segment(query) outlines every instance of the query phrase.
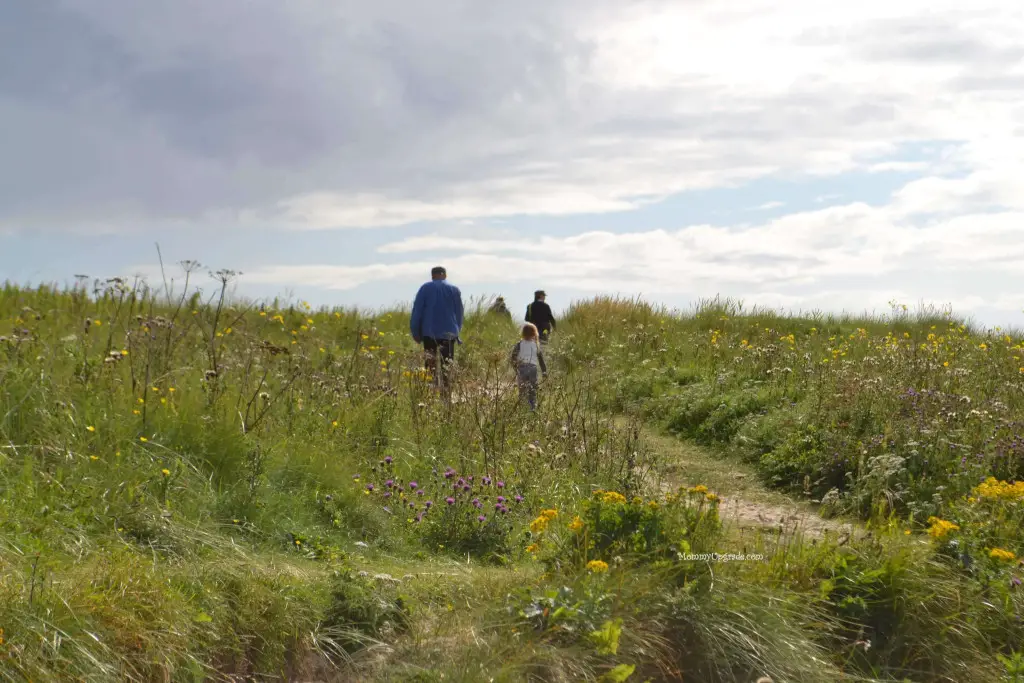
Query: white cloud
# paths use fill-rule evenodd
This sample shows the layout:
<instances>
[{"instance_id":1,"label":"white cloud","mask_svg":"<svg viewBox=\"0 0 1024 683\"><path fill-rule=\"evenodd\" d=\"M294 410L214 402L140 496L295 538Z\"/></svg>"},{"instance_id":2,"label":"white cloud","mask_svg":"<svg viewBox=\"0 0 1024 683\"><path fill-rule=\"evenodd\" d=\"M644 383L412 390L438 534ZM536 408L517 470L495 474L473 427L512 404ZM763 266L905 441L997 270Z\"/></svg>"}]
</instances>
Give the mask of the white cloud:
<instances>
[{"instance_id":1,"label":"white cloud","mask_svg":"<svg viewBox=\"0 0 1024 683\"><path fill-rule=\"evenodd\" d=\"M447 0L426 7L407 0L371 4L331 0L305 2L164 0L43 0L3 7L0 20L29 27L0 49L0 129L18 130L0 164L0 224L64 230L79 225L144 226L184 220L220 227L273 226L318 229L506 216L613 212L688 189L714 187L781 172L831 174L847 170L920 170L920 160L889 158L905 142L940 140L963 142L959 160L963 171L1003 174L1017 162L1000 144L1020 135L1024 13L1006 0L980 0L974 3L872 0L838 6L813 0L748 0L620 3L604 0L478 6Z\"/></svg>"}]
</instances>

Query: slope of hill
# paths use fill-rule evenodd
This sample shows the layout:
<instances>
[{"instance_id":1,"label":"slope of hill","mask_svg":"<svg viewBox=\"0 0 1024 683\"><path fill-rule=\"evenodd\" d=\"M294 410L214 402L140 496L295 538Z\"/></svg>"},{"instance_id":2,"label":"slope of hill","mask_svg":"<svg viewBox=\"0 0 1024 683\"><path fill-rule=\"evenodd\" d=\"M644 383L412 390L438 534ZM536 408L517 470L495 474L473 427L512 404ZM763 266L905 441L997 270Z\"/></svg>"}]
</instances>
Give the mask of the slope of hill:
<instances>
[{"instance_id":1,"label":"slope of hill","mask_svg":"<svg viewBox=\"0 0 1024 683\"><path fill-rule=\"evenodd\" d=\"M536 414L519 404L506 359L516 328L477 309L467 318L455 394L449 402L435 394L401 310L370 316L298 305L249 306L156 293L112 280L99 292L6 286L0 298L0 678L7 680L505 680L870 681L1020 680L1024 671L1021 575L1024 512L1021 339L1008 334L974 331L949 317L864 320L783 317L715 302L686 317L637 302L601 299L574 304L551 347L552 370ZM861 519L867 531L850 534L822 522L813 535L789 528L737 529L728 523L730 501L783 505Z\"/></svg>"}]
</instances>

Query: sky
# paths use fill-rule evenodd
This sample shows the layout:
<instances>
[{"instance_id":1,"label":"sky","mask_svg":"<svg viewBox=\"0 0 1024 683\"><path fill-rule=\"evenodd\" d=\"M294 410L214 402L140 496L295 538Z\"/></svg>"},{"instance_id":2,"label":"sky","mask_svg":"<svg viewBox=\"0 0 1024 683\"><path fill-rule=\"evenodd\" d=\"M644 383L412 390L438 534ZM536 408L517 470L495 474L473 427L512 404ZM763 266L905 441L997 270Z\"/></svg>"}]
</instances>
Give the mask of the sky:
<instances>
[{"instance_id":1,"label":"sky","mask_svg":"<svg viewBox=\"0 0 1024 683\"><path fill-rule=\"evenodd\" d=\"M234 269L240 295L376 308L409 302L434 265L444 265L467 299L502 294L518 313L541 287L555 309L597 294L635 296L682 309L716 295L788 310L887 313L890 303L947 306L986 325L1024 327L1024 46L1024 4L1014 0L862 0L847 4L809 0L522 0L516 3L397 0L34 0L0 4L0 278L28 284L139 275L160 283L158 246L168 277L181 281L181 260L200 261L203 287L213 283L206 270Z\"/></svg>"}]
</instances>

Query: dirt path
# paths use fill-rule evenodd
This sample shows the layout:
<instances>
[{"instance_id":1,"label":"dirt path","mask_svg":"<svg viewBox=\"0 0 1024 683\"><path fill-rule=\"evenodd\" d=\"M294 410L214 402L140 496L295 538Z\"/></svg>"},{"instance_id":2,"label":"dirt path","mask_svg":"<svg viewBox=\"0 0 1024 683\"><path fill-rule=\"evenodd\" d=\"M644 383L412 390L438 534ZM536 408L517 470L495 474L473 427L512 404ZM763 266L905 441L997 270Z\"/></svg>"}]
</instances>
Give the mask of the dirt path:
<instances>
[{"instance_id":1,"label":"dirt path","mask_svg":"<svg viewBox=\"0 0 1024 683\"><path fill-rule=\"evenodd\" d=\"M826 520L817 513L811 504L793 500L784 494L767 489L758 479L754 469L738 460L707 451L692 443L661 434L650 428L644 427L644 439L669 462L659 483L663 490L673 490L681 486L704 485L721 496L720 516L724 525L737 531L775 532L781 534L802 534L819 538L829 532L840 537L861 531L862 527L846 520Z\"/></svg>"}]
</instances>

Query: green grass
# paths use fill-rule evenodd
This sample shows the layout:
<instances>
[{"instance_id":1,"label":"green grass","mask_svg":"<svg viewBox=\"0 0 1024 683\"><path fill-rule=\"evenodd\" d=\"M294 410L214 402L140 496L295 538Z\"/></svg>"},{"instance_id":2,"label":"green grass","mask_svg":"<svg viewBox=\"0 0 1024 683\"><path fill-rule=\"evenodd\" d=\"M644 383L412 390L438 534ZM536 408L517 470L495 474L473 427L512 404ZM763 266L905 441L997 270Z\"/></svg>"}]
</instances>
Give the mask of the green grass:
<instances>
[{"instance_id":1,"label":"green grass","mask_svg":"<svg viewBox=\"0 0 1024 683\"><path fill-rule=\"evenodd\" d=\"M870 319L782 316L717 300L680 315L637 301L599 299L573 304L551 348L552 372L536 414L519 404L506 358L517 329L472 303L458 354L457 391L450 402L436 395L407 331L408 311L313 310L300 303L245 304L224 297L234 275L224 272L213 297L111 281L94 290L5 286L0 301L0 680L289 680L468 681L654 680L721 681L914 681L1011 680L1024 633L1019 566L991 549L1024 556L1020 526L1024 499L1012 485L975 488L987 476L1021 480L1021 341L1015 334L978 330L935 311ZM752 534L722 524L733 500L767 508L816 509L867 520L868 532L854 537ZM704 562L686 553L760 553L764 561Z\"/></svg>"}]
</instances>

